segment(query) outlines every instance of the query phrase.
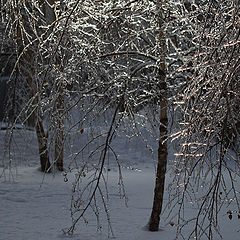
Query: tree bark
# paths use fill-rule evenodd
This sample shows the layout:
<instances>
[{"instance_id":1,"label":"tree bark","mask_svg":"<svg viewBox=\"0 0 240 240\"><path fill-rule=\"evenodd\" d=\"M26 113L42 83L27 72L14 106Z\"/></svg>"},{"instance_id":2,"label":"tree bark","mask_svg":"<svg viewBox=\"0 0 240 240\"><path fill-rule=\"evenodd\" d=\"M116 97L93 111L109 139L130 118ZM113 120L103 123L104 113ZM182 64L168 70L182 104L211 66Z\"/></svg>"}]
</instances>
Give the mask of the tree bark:
<instances>
[{"instance_id":1,"label":"tree bark","mask_svg":"<svg viewBox=\"0 0 240 240\"><path fill-rule=\"evenodd\" d=\"M43 172L50 173L51 171L51 164L49 160L48 142L48 137L44 130L42 121L39 120L37 116L35 116L35 129L37 136L38 143L39 149L40 162L41 166L41 171ZM35 112L34 116L36 114Z\"/></svg>"},{"instance_id":2,"label":"tree bark","mask_svg":"<svg viewBox=\"0 0 240 240\"><path fill-rule=\"evenodd\" d=\"M53 7L56 1L57 0L45 0L44 3L43 8L44 6L44 10L43 11L45 16L46 22L49 25L53 23L56 19L56 16L54 11L54 7Z\"/></svg>"},{"instance_id":3,"label":"tree bark","mask_svg":"<svg viewBox=\"0 0 240 240\"><path fill-rule=\"evenodd\" d=\"M159 228L160 216L162 209L163 200L164 192L165 177L167 164L167 157L168 153L167 142L168 125L167 108L167 103L166 98L163 98L161 102L160 119L160 135L158 151L158 163L156 176L154 194L154 198L152 211L149 224L149 230L152 231L158 231Z\"/></svg>"},{"instance_id":4,"label":"tree bark","mask_svg":"<svg viewBox=\"0 0 240 240\"><path fill-rule=\"evenodd\" d=\"M56 83L56 93L57 95L55 104L54 119L56 123L55 127L56 127L55 137L55 141L54 162L56 166L59 171L64 171L63 167L64 147L64 128L63 109L64 105L63 90L63 85L61 82L57 82L59 83ZM50 25L56 20L56 16L54 11L54 7L53 7L56 1L54 0L46 0L44 6L44 13L46 21L47 24ZM58 61L57 56L55 56L56 60L56 62Z\"/></svg>"},{"instance_id":5,"label":"tree bark","mask_svg":"<svg viewBox=\"0 0 240 240\"><path fill-rule=\"evenodd\" d=\"M159 69L159 82L161 92L160 109L160 128L159 126L160 134L158 152L158 161L154 193L154 199L153 204L152 211L149 223L149 231L158 231L159 229L160 215L162 210L164 190L165 178L167 163L168 148L167 147L168 124L167 107L167 86L165 74L165 40L163 30L163 21L162 6L163 2L160 0L157 3L158 25L157 40L156 44L158 45L160 58Z\"/></svg>"},{"instance_id":6,"label":"tree bark","mask_svg":"<svg viewBox=\"0 0 240 240\"><path fill-rule=\"evenodd\" d=\"M56 122L57 126L56 127L55 146L55 162L56 166L59 171L63 171L65 169L63 169L64 143L64 129L63 110L63 104L62 87L60 86L61 89L59 91L58 89L59 95L56 100Z\"/></svg>"}]
</instances>

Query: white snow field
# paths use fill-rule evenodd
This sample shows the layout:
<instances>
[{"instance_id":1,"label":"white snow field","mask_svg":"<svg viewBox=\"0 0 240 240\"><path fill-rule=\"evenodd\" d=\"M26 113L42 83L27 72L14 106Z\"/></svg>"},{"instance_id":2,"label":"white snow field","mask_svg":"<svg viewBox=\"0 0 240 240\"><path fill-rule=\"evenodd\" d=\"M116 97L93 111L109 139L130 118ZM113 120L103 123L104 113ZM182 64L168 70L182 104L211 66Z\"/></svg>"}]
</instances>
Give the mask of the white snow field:
<instances>
[{"instance_id":1,"label":"white snow field","mask_svg":"<svg viewBox=\"0 0 240 240\"><path fill-rule=\"evenodd\" d=\"M71 225L70 208L71 192L73 176L68 173L68 181L64 182L64 178L61 173L49 174L44 175L38 171L39 163L38 161L36 141L34 132L28 131L27 135L18 129L19 134L14 135L14 148L12 153L14 157L11 164L11 172L6 168L8 161L8 157L4 148L5 131L0 131L1 154L0 167L0 240L63 240L67 239L80 240L105 240L114 238L108 235L108 226L104 212L101 215L100 223L102 227L101 231L97 229L97 224L96 219L93 213L89 211L86 215L87 223L80 221L73 235L64 235L62 229L66 229ZM120 159L126 167L132 162L133 169L122 167L123 178L126 190L128 201L127 208L124 200L119 196L118 179L118 172L116 167L112 166L110 170L106 174L108 184L109 198L108 207L109 205L111 221L116 240L172 240L176 239L176 226L170 224L170 220L166 219L167 211L163 214L159 232L150 232L146 230L146 225L150 216L152 204L155 172L153 162L142 141L136 140L129 143L119 139L119 144L114 144ZM219 220L220 230L224 240L239 240L240 221L234 213L231 221L227 216L227 206L220 214ZM186 214L190 215L194 214L194 207L190 204L186 206ZM187 237L192 230L190 225L184 229L183 233ZM168 200L168 194L165 194L164 205ZM166 184L169 182L169 177L167 177ZM221 239L216 234L216 239ZM169 158L174 157L170 153ZM200 239L207 239L204 236ZM233 203L232 208L237 203Z\"/></svg>"}]
</instances>

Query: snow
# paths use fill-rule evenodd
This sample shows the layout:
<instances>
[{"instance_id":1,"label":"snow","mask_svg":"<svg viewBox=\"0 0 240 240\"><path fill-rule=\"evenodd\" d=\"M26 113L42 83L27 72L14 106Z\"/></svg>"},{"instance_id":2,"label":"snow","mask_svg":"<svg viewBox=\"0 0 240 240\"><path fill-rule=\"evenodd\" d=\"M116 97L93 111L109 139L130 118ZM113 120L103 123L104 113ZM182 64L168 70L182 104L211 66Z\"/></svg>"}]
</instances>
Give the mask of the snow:
<instances>
[{"instance_id":1,"label":"snow","mask_svg":"<svg viewBox=\"0 0 240 240\"><path fill-rule=\"evenodd\" d=\"M0 131L1 152L0 167L0 240L65 240L70 239L79 240L83 239L90 240L104 240L108 239L108 226L104 212L102 212L100 222L102 226L102 231L98 230L95 216L89 211L86 216L87 224L80 221L74 234L70 236L63 234L63 229L67 229L71 224L70 208L71 196L72 182L74 178L74 173L69 173L67 182L64 181L64 177L61 173L49 174L42 174L38 169L39 165L37 155L37 149L33 131L28 131L23 134L23 130L18 130L15 139L21 147L25 146L23 153L19 148L14 148L15 154L15 158L19 153L20 162L15 161L11 169L6 168L6 158L3 162L4 153L4 139L5 131ZM148 150L144 147L144 142L136 139L132 139L131 143L119 138L115 147L124 166L128 166L132 163L131 168L122 167L123 178L127 196L127 206L119 194L118 178L119 174L116 167L110 164L110 170L105 173L108 182L109 200L108 204L110 211L111 222L116 239L123 240L172 240L176 239L176 225L171 226L169 219L166 219L167 211L163 214L159 232L148 232L146 226L150 216L153 196L154 178L155 172L154 165ZM227 206L220 215L219 223L221 232L224 240L239 240L239 220L235 214L232 220L227 219ZM194 207L189 203L186 207L186 214L190 216L194 214ZM183 232L187 234L192 231L192 226L188 225ZM165 193L164 203L166 204L169 196ZM169 159L173 158L173 153L170 153ZM168 173L166 182L170 182ZM220 239L217 235L215 239Z\"/></svg>"},{"instance_id":2,"label":"snow","mask_svg":"<svg viewBox=\"0 0 240 240\"><path fill-rule=\"evenodd\" d=\"M48 239L68 239L62 233L61 229L68 227L71 223L70 215L68 210L71 196L71 183L64 183L62 175L51 176L46 174L42 184L43 176L39 171L32 167L18 169L18 173L17 180L9 182L7 181L1 183L1 204L0 208L1 218L0 229L1 233L0 238L2 240L6 239L11 240L20 239L18 240L33 239L39 240ZM142 172L129 170L124 170L124 178L126 182L126 188L128 199L128 207L125 206L124 200L120 198L117 189L118 172L114 171L110 172L108 180L109 181L110 197L111 220L116 237L120 239L149 239L153 240L162 237L167 238L172 231L169 227L157 233L153 233L147 232L144 228L148 220L151 209L151 204L153 188L153 176L152 171L147 170ZM107 229L103 229L102 232L97 231L96 226L96 221L94 216L89 216L88 225L82 224L74 235L72 239L108 239ZM172 237L174 240L174 232L172 232Z\"/></svg>"}]
</instances>

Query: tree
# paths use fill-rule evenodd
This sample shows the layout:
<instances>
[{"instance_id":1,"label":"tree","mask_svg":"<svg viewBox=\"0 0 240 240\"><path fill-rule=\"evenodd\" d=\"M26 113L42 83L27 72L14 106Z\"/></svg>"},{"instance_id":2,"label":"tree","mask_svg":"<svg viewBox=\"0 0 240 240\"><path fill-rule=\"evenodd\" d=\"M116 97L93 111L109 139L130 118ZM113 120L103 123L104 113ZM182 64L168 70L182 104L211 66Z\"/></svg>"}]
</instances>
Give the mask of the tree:
<instances>
[{"instance_id":1,"label":"tree","mask_svg":"<svg viewBox=\"0 0 240 240\"><path fill-rule=\"evenodd\" d=\"M41 171L45 172L49 172L51 165L49 159L49 155L47 142L48 138L47 134L44 129L43 122L41 118L41 109L39 105L41 96L40 94L41 92L39 88L39 79L36 71L37 69L36 43L31 39L35 39L35 32L31 21L35 21L30 16L29 20L29 11L34 15L34 8L31 8L31 4L23 2L16 5L6 5L13 11L10 11L9 21L12 21L15 26L14 33L16 41L17 55L19 65L18 66L19 71L21 74L22 78L26 81L27 85L30 90L30 94L31 104L34 108L33 113L35 124L35 129L38 141L39 147L39 152L41 167Z\"/></svg>"},{"instance_id":2,"label":"tree","mask_svg":"<svg viewBox=\"0 0 240 240\"><path fill-rule=\"evenodd\" d=\"M155 186L153 206L150 220L149 225L149 231L158 231L159 228L160 216L162 209L164 191L165 177L167 165L168 145L167 147L168 125L168 114L167 116L168 108L167 100L168 94L168 89L166 79L166 70L165 65L166 59L165 61L166 52L165 39L163 25L164 13L163 15L164 10L163 5L164 7L163 1L157 1L157 18L158 22L157 41L157 46L159 49L159 76L161 96L160 105L160 125L159 129L160 133L159 141L158 156L158 161Z\"/></svg>"},{"instance_id":3,"label":"tree","mask_svg":"<svg viewBox=\"0 0 240 240\"><path fill-rule=\"evenodd\" d=\"M20 113L14 121L18 121L22 118L23 123L32 116L34 117L36 135L38 140L41 171L46 172L50 172L53 165L56 164L58 170L63 171L64 120L63 110L64 112L64 96L63 89L64 85L62 81L58 82L54 81L54 74L57 73L56 78L62 73L63 69L59 62L61 55L58 50L52 47L53 42L59 38L58 46L62 51L61 44L61 33L54 28L57 24L55 12L56 1L39 1L39 3L27 1L19 2L5 1L2 7L5 11L5 18L8 22L6 30L16 43L17 60L12 75L19 74L18 84L20 88L26 88L29 93L24 96L27 100ZM49 158L49 148L51 140L49 137L52 132L55 139L55 155L53 164L51 164ZM50 120L55 118L46 129L44 121L48 115ZM54 92L50 92L50 87L56 88ZM51 51L48 54L47 49Z\"/></svg>"},{"instance_id":4,"label":"tree","mask_svg":"<svg viewBox=\"0 0 240 240\"><path fill-rule=\"evenodd\" d=\"M56 99L54 104L53 117L55 121L54 127L55 131L54 162L56 166L59 171L63 171L64 170L63 166L64 144L64 94L63 92L64 84L61 80L58 82L56 82L55 90L56 92ZM56 16L55 12L56 4L56 0L49 0L47 1L42 1L46 22L50 27L56 20ZM64 72L64 68L62 64L59 68L60 72ZM58 54L55 61L58 62L60 57ZM61 43L61 38L59 41L59 46ZM63 54L65 54L66 50L63 50ZM50 58L49 63L52 62ZM55 26L51 27L50 28L50 29L54 27Z\"/></svg>"},{"instance_id":5,"label":"tree","mask_svg":"<svg viewBox=\"0 0 240 240\"><path fill-rule=\"evenodd\" d=\"M87 187L78 188L85 174L88 163L81 167L73 189L72 209L73 226L67 230L71 233L80 219L84 219L85 211L91 207L95 213L98 213L96 205L96 194L99 193L102 197L102 191L99 183L104 180L104 156L106 151L113 152L110 144L120 125L125 119L129 119L135 131L139 111L147 111L152 107L155 118L159 111L154 112L160 105L160 120L156 123L160 124L159 157L159 163L155 201L150 230L157 231L159 222L154 222L159 218L162 202L159 203L158 194L163 201L164 180L167 156L167 144L166 140L168 124L167 113L167 89L165 65L165 36L163 36L162 7L160 1L157 5L147 1L131 1L127 2L115 1L106 1L102 4L86 2L81 5L77 3L69 5L70 14L67 28L64 33L69 35L71 48L69 48L70 61L64 68L71 73L71 78L80 83L78 87L74 90L78 100L72 106L77 106L81 100L81 111L86 111L85 119L90 118L92 123L95 119L99 122L98 115L108 111L112 108L116 109L115 114L120 112L122 117L116 117L109 127L111 135L106 144L100 144L90 155L88 161L94 156L99 156L99 162L91 168L96 172L92 176L92 180L87 183ZM75 161L77 165L79 157L85 151L86 147L82 147L76 155ZM90 198L84 199L84 192L91 188ZM96 139L101 139L102 134L91 139L87 146ZM79 73L79 69L86 73L84 79ZM81 119L73 126L84 125ZM161 181L158 183L159 175L161 175ZM81 35L81 39L74 37ZM76 54L75 49L80 49ZM76 7L73 12L72 6Z\"/></svg>"},{"instance_id":6,"label":"tree","mask_svg":"<svg viewBox=\"0 0 240 240\"><path fill-rule=\"evenodd\" d=\"M178 208L177 224L178 228L177 236L183 238L182 229L186 224L193 224L193 230L188 236L200 239L205 236L209 239L215 239L214 232L221 236L218 221L220 213L224 210L230 216L234 212L223 204L231 198L236 201L237 213L239 209L239 198L235 178L239 177L238 169L239 163L239 112L237 107L239 100L239 47L239 1L212 1L208 2L198 1L198 4L190 4L187 9L181 9L187 16L179 23L180 41L191 42L190 47L182 50L182 66L177 70L184 73L186 82L180 95L182 102L178 107L182 113L180 130L173 136L180 142L182 147L175 162L173 183L169 187L171 196L175 196L171 202L172 206ZM196 207L196 215L186 218L184 206L191 201Z\"/></svg>"}]
</instances>

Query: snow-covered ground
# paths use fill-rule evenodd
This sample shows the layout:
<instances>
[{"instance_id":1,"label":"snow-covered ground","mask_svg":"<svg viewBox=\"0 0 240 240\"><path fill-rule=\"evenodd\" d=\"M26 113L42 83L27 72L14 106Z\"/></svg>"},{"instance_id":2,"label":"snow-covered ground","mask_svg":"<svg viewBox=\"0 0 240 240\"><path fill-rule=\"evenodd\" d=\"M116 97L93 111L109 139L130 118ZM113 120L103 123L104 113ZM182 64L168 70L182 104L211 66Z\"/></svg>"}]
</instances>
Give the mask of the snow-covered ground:
<instances>
[{"instance_id":1,"label":"snow-covered ground","mask_svg":"<svg viewBox=\"0 0 240 240\"><path fill-rule=\"evenodd\" d=\"M64 176L60 173L50 174L44 175L38 171L38 162L36 141L34 132L30 131L17 130L18 132L13 139L14 150L11 171L2 167L7 163L7 153L4 142L5 140L5 131L0 131L1 154L0 165L0 240L60 240L64 239L85 240L104 240L108 239L108 226L104 212L101 216L102 231L98 230L95 216L90 211L86 216L87 224L83 222L79 222L75 234L70 236L64 235L62 229L67 229L71 224L70 210L71 193L73 176L69 173L68 176L68 182L64 181ZM118 179L118 170L113 165L106 174L108 184L110 216L115 238L121 240L171 240L176 239L176 226L169 223L170 219L166 219L167 212L163 215L159 232L150 232L145 229L150 216L153 196L154 178L155 171L153 161L149 152L144 146L143 142L136 139L129 143L128 141L121 139L121 144L115 144L116 151L119 155L119 159L125 167L122 168L123 178L126 190L128 201L126 207L124 199L119 196ZM240 240L239 226L240 221L235 214L232 220L229 219L224 209L219 220L221 232L224 240ZM186 214L192 215L195 209L189 204L186 208ZM192 231L190 224L184 231L186 234ZM166 194L164 199L166 204L168 200L168 195ZM165 181L169 183L169 175ZM127 168L130 164L133 168ZM171 153L169 159L173 158ZM215 239L220 239L217 235Z\"/></svg>"}]
</instances>

